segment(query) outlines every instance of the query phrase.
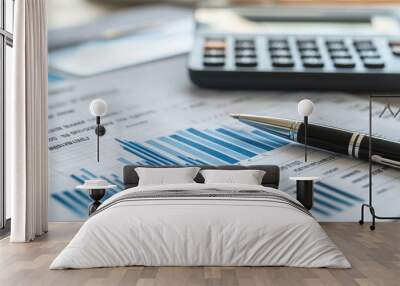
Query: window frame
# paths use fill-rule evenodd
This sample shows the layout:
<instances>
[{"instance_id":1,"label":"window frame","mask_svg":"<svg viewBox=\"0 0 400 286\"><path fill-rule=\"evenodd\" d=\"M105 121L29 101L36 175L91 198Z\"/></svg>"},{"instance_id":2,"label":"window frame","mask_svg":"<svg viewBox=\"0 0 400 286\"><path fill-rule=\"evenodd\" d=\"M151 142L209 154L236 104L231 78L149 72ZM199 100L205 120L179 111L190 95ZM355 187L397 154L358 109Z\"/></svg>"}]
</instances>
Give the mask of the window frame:
<instances>
[{"instance_id":1,"label":"window frame","mask_svg":"<svg viewBox=\"0 0 400 286\"><path fill-rule=\"evenodd\" d=\"M5 130L6 128L5 111L6 79L6 72L7 56L10 57L6 52L8 46L12 48L13 46L13 34L7 31L6 22L6 17L13 17L14 15L6 15L6 1L9 1L12 6L12 13L14 14L15 0L0 0L1 10L0 33L0 236L4 233L8 231L10 226L10 221L6 217L6 203L5 172Z\"/></svg>"}]
</instances>

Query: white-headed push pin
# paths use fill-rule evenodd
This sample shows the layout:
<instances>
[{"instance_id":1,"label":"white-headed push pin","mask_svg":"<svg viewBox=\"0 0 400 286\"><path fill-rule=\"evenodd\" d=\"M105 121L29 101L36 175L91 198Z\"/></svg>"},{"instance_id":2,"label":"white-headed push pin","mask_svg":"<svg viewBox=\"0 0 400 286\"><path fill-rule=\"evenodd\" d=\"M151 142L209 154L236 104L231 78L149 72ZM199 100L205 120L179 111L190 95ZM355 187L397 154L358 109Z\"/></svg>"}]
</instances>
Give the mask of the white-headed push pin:
<instances>
[{"instance_id":1,"label":"white-headed push pin","mask_svg":"<svg viewBox=\"0 0 400 286\"><path fill-rule=\"evenodd\" d=\"M304 119L304 126L305 130L304 135L305 157L305 162L307 162L307 134L308 120L308 116L311 115L314 109L314 105L312 101L308 99L302 99L298 104L298 112Z\"/></svg>"},{"instance_id":2,"label":"white-headed push pin","mask_svg":"<svg viewBox=\"0 0 400 286\"><path fill-rule=\"evenodd\" d=\"M96 117L96 121L97 127L96 125L95 133L97 136L97 162L99 162L99 137L104 135L106 132L106 130L104 126L100 124L100 117L105 115L107 111L107 104L104 100L100 99L93 99L95 100L91 101L90 106L89 108L92 115Z\"/></svg>"}]
</instances>

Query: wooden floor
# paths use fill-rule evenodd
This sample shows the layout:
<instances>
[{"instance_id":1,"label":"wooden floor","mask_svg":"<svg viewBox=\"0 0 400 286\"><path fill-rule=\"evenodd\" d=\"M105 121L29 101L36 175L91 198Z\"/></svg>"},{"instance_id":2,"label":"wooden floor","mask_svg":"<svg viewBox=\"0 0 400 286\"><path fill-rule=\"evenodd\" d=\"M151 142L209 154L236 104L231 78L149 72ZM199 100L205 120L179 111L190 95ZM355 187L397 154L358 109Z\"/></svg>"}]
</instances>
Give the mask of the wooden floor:
<instances>
[{"instance_id":1,"label":"wooden floor","mask_svg":"<svg viewBox=\"0 0 400 286\"><path fill-rule=\"evenodd\" d=\"M40 285L68 286L83 285L138 285L142 286L159 285L173 286L186 285L224 285L228 286L243 285L247 286L278 285L300 286L305 285L363 285L367 286L374 285L388 286L393 285L400 286L400 223L387 222L378 224L375 232L370 231L367 225L361 226L356 223L323 223L323 227L350 261L354 268L348 270L332 269L310 269L279 267L136 267L108 268L81 270L48 270L48 266L55 257L59 253L80 227L81 223L52 223L48 234L35 242L27 244L10 244L7 238L0 241L0 286L7 286L27 285L31 286Z\"/></svg>"}]
</instances>

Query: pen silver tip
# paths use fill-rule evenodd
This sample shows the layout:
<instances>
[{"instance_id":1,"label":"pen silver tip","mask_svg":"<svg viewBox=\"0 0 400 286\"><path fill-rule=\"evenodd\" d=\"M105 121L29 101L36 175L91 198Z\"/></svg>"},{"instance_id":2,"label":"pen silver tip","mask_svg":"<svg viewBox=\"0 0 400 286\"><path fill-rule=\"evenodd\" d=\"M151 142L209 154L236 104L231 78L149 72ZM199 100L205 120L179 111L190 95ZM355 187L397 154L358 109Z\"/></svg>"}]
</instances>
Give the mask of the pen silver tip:
<instances>
[{"instance_id":1,"label":"pen silver tip","mask_svg":"<svg viewBox=\"0 0 400 286\"><path fill-rule=\"evenodd\" d=\"M237 119L242 122L255 127L263 129L265 131L272 132L276 131L276 133L289 134L293 128L293 127L297 122L292 120L282 119L273 117L245 114L230 113L230 117Z\"/></svg>"}]
</instances>

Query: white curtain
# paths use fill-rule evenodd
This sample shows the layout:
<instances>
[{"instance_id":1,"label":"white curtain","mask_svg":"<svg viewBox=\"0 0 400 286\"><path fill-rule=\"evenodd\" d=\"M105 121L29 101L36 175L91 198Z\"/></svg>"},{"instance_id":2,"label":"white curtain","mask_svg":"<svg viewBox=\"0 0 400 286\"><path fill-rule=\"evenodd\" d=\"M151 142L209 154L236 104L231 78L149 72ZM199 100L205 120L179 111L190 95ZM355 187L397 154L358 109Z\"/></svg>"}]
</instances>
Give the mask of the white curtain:
<instances>
[{"instance_id":1,"label":"white curtain","mask_svg":"<svg viewBox=\"0 0 400 286\"><path fill-rule=\"evenodd\" d=\"M6 187L11 189L11 231L10 242L26 242L30 241L46 232L48 227L47 216L48 185L47 144L47 80L48 76L47 69L47 25L46 0L15 0L14 45L13 49L14 59L13 82L13 91L10 96L6 98Z\"/></svg>"}]
</instances>

